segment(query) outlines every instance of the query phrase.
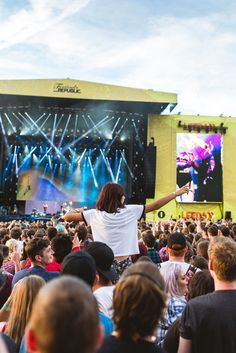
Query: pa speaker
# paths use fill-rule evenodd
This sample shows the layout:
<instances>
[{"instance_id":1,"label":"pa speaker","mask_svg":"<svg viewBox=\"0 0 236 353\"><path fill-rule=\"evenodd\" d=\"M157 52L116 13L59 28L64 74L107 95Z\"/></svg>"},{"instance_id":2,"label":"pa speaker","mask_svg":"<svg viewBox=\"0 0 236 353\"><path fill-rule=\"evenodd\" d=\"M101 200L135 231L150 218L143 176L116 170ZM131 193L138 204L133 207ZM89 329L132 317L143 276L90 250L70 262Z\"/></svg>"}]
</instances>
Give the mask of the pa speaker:
<instances>
[{"instance_id":1,"label":"pa speaker","mask_svg":"<svg viewBox=\"0 0 236 353\"><path fill-rule=\"evenodd\" d=\"M152 146L147 146L146 150L145 161L145 180L146 194L146 198L154 198L155 194L155 189L156 169L156 147L151 145Z\"/></svg>"},{"instance_id":2,"label":"pa speaker","mask_svg":"<svg viewBox=\"0 0 236 353\"><path fill-rule=\"evenodd\" d=\"M231 219L231 211L225 211L225 219Z\"/></svg>"}]
</instances>

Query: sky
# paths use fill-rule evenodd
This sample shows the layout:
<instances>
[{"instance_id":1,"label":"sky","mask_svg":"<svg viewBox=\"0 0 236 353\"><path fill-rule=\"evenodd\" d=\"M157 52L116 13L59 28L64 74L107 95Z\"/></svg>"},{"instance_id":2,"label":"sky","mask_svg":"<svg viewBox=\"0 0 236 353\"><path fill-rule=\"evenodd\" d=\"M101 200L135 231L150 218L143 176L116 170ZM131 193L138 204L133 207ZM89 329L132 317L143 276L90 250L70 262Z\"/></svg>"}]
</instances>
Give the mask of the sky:
<instances>
[{"instance_id":1,"label":"sky","mask_svg":"<svg viewBox=\"0 0 236 353\"><path fill-rule=\"evenodd\" d=\"M167 0L32 0L0 0L0 79L56 79L67 78L176 93L178 94L178 104L172 113L210 115L220 115L236 117L236 0Z\"/></svg>"}]
</instances>

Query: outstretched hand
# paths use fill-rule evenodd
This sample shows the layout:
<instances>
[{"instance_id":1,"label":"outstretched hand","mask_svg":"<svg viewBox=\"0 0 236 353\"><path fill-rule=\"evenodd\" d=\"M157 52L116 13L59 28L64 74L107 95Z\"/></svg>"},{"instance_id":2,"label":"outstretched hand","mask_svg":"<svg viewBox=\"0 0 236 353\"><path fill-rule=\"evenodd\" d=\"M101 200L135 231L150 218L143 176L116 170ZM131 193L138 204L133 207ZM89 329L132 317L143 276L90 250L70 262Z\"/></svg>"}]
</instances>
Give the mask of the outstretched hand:
<instances>
[{"instance_id":1,"label":"outstretched hand","mask_svg":"<svg viewBox=\"0 0 236 353\"><path fill-rule=\"evenodd\" d=\"M176 190L175 194L177 195L175 196L179 196L186 193L188 194L190 190L189 184L187 184L185 185L177 190Z\"/></svg>"}]
</instances>

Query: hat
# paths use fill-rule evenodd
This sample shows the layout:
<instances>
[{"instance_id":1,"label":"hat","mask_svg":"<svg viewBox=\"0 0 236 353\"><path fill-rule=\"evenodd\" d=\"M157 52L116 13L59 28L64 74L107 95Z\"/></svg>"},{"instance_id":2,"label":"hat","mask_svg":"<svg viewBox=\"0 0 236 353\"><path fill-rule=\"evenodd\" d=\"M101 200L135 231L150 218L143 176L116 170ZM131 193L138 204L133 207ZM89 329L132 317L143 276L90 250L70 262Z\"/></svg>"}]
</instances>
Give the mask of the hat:
<instances>
[{"instance_id":1,"label":"hat","mask_svg":"<svg viewBox=\"0 0 236 353\"><path fill-rule=\"evenodd\" d=\"M94 283L96 275L96 265L94 260L92 256L89 254L83 251L77 251L69 254L65 257L62 263L61 272L62 275L66 274L75 276L83 280L92 287Z\"/></svg>"},{"instance_id":2,"label":"hat","mask_svg":"<svg viewBox=\"0 0 236 353\"><path fill-rule=\"evenodd\" d=\"M115 270L111 268L112 264L114 260L114 254L112 250L109 246L104 243L97 241L93 241L95 242L89 242L86 246L85 250L94 258L96 265L97 271L103 275L106 278L112 281L112 282L117 280L118 279L118 275Z\"/></svg>"},{"instance_id":3,"label":"hat","mask_svg":"<svg viewBox=\"0 0 236 353\"><path fill-rule=\"evenodd\" d=\"M186 246L186 240L185 236L181 233L175 232L176 233L169 234L167 238L167 245L169 249L176 250L181 250L185 248Z\"/></svg>"}]
</instances>

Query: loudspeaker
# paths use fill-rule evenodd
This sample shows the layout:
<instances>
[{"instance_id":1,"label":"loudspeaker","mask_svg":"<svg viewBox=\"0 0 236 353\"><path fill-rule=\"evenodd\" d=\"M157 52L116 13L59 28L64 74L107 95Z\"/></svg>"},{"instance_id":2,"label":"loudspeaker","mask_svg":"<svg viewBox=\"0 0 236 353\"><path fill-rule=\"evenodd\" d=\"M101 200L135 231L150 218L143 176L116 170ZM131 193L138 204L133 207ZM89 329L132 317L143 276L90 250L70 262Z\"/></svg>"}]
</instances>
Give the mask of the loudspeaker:
<instances>
[{"instance_id":1,"label":"loudspeaker","mask_svg":"<svg viewBox=\"0 0 236 353\"><path fill-rule=\"evenodd\" d=\"M155 194L155 188L156 168L156 147L152 145L151 146L147 146L146 150L145 159L145 184L146 194L146 198L154 198Z\"/></svg>"},{"instance_id":2,"label":"loudspeaker","mask_svg":"<svg viewBox=\"0 0 236 353\"><path fill-rule=\"evenodd\" d=\"M231 219L231 211L225 211L225 219Z\"/></svg>"}]
</instances>

